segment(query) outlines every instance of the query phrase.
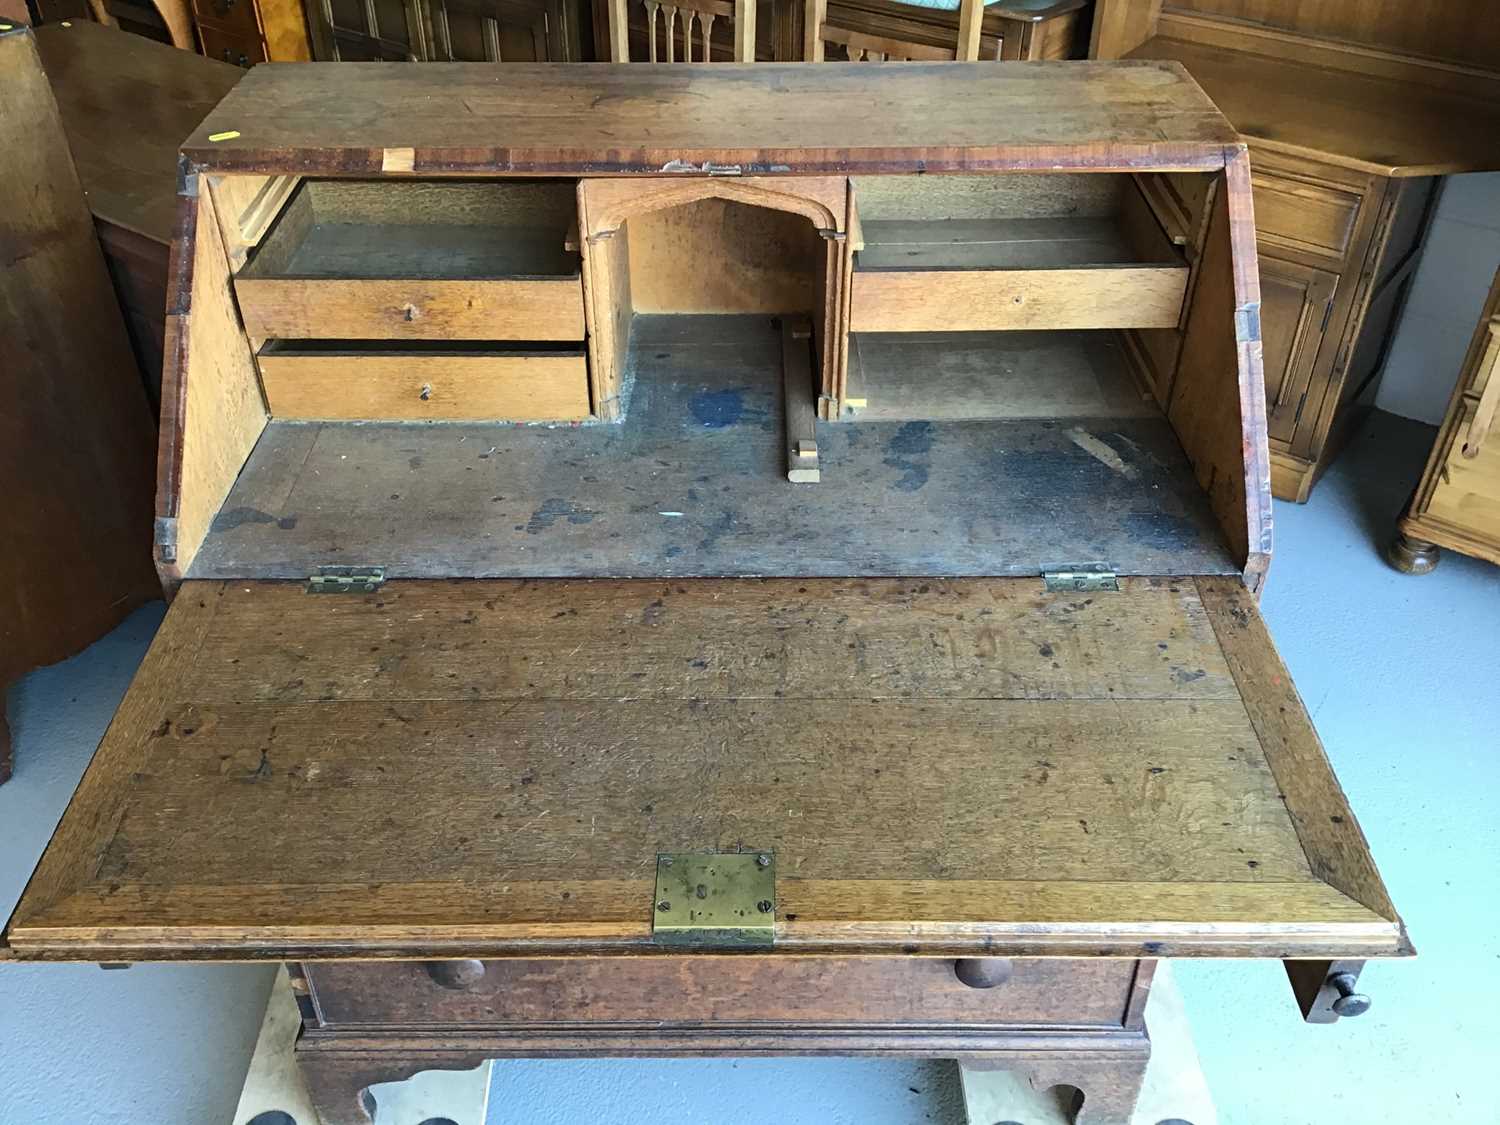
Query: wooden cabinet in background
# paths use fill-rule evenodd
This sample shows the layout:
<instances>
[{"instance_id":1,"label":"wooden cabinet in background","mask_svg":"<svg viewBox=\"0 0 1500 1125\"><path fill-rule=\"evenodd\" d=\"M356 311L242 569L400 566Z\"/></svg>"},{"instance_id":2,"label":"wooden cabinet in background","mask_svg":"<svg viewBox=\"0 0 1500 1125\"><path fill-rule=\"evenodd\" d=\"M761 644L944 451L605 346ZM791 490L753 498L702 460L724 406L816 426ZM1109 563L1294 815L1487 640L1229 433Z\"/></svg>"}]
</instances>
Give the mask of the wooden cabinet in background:
<instances>
[{"instance_id":1,"label":"wooden cabinet in background","mask_svg":"<svg viewBox=\"0 0 1500 1125\"><path fill-rule=\"evenodd\" d=\"M206 57L244 67L263 61L287 62L308 61L312 56L307 24L302 0L192 0L192 8L202 52Z\"/></svg>"},{"instance_id":2,"label":"wooden cabinet in background","mask_svg":"<svg viewBox=\"0 0 1500 1125\"><path fill-rule=\"evenodd\" d=\"M1500 412L1500 275L1498 271L1425 471L1403 518L1388 556L1393 565L1408 573L1425 573L1436 567L1441 546L1500 564Z\"/></svg>"},{"instance_id":3,"label":"wooden cabinet in background","mask_svg":"<svg viewBox=\"0 0 1500 1125\"><path fill-rule=\"evenodd\" d=\"M0 237L4 266L0 271L0 392L6 405L0 413L0 494L4 494L0 556L0 782L10 775L10 744L4 709L5 688L21 674L79 652L160 590L150 565L151 538L147 524L152 503L155 432L145 394L135 371L131 348L57 108L28 28L0 33L0 105L26 110L0 114ZM91 26L98 34L126 38L121 32Z\"/></svg>"},{"instance_id":4,"label":"wooden cabinet in background","mask_svg":"<svg viewBox=\"0 0 1500 1125\"><path fill-rule=\"evenodd\" d=\"M1269 435L1282 443L1289 440L1295 427L1332 310L1333 297L1339 278L1335 273L1265 256L1260 259L1263 347Z\"/></svg>"},{"instance_id":5,"label":"wooden cabinet in background","mask_svg":"<svg viewBox=\"0 0 1500 1125\"><path fill-rule=\"evenodd\" d=\"M315 58L328 61L572 62L584 59L575 0L322 0L310 0L308 18L313 30Z\"/></svg>"},{"instance_id":6,"label":"wooden cabinet in background","mask_svg":"<svg viewBox=\"0 0 1500 1125\"><path fill-rule=\"evenodd\" d=\"M60 113L63 130L85 193L153 411L158 404L163 352L169 250L176 222L179 143L241 77L239 69L86 19L38 27L35 42Z\"/></svg>"},{"instance_id":7,"label":"wooden cabinet in background","mask_svg":"<svg viewBox=\"0 0 1500 1125\"><path fill-rule=\"evenodd\" d=\"M1242 0L1178 0L1174 3L1098 0L1090 49L1095 58L1166 59L1182 63L1243 135L1250 149L1255 222L1260 254L1261 309L1273 494L1302 502L1375 397L1386 353L1417 263L1440 176L1500 168L1500 59L1480 33L1465 37L1463 6L1427 11L1417 21L1392 5L1247 3ZM1154 376L1151 385L1170 394L1170 376Z\"/></svg>"}]
</instances>

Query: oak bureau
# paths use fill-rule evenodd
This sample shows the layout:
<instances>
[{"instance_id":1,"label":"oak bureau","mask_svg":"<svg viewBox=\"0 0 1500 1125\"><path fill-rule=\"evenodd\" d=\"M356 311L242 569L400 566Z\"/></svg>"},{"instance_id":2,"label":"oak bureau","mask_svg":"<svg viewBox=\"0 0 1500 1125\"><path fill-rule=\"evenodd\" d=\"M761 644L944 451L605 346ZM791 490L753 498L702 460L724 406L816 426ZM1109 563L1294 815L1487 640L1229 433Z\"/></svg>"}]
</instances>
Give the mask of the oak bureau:
<instances>
[{"instance_id":1,"label":"oak bureau","mask_svg":"<svg viewBox=\"0 0 1500 1125\"><path fill-rule=\"evenodd\" d=\"M1141 1011L1158 957L1281 958L1307 1019L1359 1013L1361 962L1412 952L1362 836L1256 607L1272 544L1250 177L1244 144L1178 64L1130 61L971 66L266 66L250 72L185 143L169 302L155 551L173 607L5 933L7 957L43 960L260 959L292 961L305 1019L298 1055L326 1123L369 1121L368 1085L425 1069L520 1055L906 1054L968 1058L1082 1091L1081 1121L1128 1117L1149 1049ZM1162 400L1132 363L1133 339L1170 339L1176 374Z\"/></svg>"}]
</instances>

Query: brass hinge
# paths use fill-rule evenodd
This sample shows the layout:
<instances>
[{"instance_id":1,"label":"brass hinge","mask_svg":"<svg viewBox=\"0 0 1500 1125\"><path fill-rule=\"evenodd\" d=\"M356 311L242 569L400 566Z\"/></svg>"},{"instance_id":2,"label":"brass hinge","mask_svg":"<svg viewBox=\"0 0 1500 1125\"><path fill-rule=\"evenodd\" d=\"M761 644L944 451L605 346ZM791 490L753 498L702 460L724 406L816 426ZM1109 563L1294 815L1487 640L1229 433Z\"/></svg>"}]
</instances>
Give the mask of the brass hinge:
<instances>
[{"instance_id":1,"label":"brass hinge","mask_svg":"<svg viewBox=\"0 0 1500 1125\"><path fill-rule=\"evenodd\" d=\"M376 591L385 581L384 567L351 567L329 566L320 568L307 579L306 593L370 593Z\"/></svg>"},{"instance_id":2,"label":"brass hinge","mask_svg":"<svg viewBox=\"0 0 1500 1125\"><path fill-rule=\"evenodd\" d=\"M1042 575L1045 589L1049 592L1095 592L1119 590L1117 573L1105 563L1080 565L1043 571Z\"/></svg>"},{"instance_id":3,"label":"brass hinge","mask_svg":"<svg viewBox=\"0 0 1500 1125\"><path fill-rule=\"evenodd\" d=\"M651 908L655 944L700 947L767 947L774 944L775 910L775 856L769 852L738 852L734 853L675 853L658 855L655 892Z\"/></svg>"}]
</instances>

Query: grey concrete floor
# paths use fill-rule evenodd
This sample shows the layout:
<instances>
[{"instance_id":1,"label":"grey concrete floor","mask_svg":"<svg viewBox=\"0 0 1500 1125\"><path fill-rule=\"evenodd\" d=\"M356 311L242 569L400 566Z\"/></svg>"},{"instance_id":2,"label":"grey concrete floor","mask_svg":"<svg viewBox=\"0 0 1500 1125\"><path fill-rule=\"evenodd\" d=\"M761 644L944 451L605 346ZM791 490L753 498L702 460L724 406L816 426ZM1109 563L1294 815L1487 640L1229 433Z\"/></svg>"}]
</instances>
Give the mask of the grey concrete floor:
<instances>
[{"instance_id":1,"label":"grey concrete floor","mask_svg":"<svg viewBox=\"0 0 1500 1125\"><path fill-rule=\"evenodd\" d=\"M1500 1006L1500 820L1494 808L1500 789L1500 569L1448 553L1434 575L1410 579L1386 568L1378 554L1420 469L1432 429L1378 414L1302 508L1278 503L1276 556L1263 610L1316 722L1421 955L1416 960L1372 964L1361 982L1376 1004L1367 1016L1327 1028L1301 1024L1279 965L1221 961L1175 962L1206 1074L1225 1124L1500 1122L1493 1081L1500 1045L1492 1015ZM107 972L91 966L0 966L0 1125L216 1125L229 1119L252 1048L272 974L264 967L176 965ZM955 1068L942 1063L823 1060L675 1061L506 1062L497 1066L490 1122L517 1125L588 1122L955 1124L963 1120ZM0 914L11 908L162 617L159 604L142 610L84 654L21 680L9 697L17 760L14 780L0 788Z\"/></svg>"}]
</instances>

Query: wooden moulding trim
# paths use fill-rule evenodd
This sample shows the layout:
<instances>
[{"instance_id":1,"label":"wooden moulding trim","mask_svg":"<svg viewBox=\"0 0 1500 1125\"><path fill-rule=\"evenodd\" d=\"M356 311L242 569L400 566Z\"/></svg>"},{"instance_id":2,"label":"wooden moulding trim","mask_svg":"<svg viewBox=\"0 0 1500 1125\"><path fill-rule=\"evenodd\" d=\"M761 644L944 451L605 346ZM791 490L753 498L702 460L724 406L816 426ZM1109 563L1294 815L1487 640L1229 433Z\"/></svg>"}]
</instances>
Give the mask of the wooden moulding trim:
<instances>
[{"instance_id":1,"label":"wooden moulding trim","mask_svg":"<svg viewBox=\"0 0 1500 1125\"><path fill-rule=\"evenodd\" d=\"M96 830L111 838L126 809L131 774L144 768L151 749L146 739L126 753L100 755L85 772L55 832L22 894L0 947L26 919L46 914L56 904L77 896L78 888L92 882L102 861L94 836ZM159 711L163 687L182 682L192 667L219 607L218 598L176 599L169 613L169 621L177 621L174 644L152 644L100 744L106 744L121 731L137 729L147 715ZM95 810L90 816L79 813L81 809Z\"/></svg>"},{"instance_id":2,"label":"wooden moulding trim","mask_svg":"<svg viewBox=\"0 0 1500 1125\"><path fill-rule=\"evenodd\" d=\"M1239 368L1238 384L1244 446L1244 461L1248 550L1244 570L1245 585L1258 594L1264 583L1272 554L1273 534L1270 482L1271 476L1261 330L1261 302L1248 147L1243 144L1225 154L1225 186L1233 257L1234 327Z\"/></svg>"},{"instance_id":3,"label":"wooden moulding trim","mask_svg":"<svg viewBox=\"0 0 1500 1125\"><path fill-rule=\"evenodd\" d=\"M617 150L604 156L591 149L513 152L503 148L461 150L413 148L412 176L587 176L591 177L680 175L685 179L711 178L706 165L736 165L743 175L768 176L1052 171L1125 172L1149 171L1178 172L1211 171L1223 167L1223 143L1114 143L1101 144L915 148L894 153L886 149L842 149L824 154L805 148L763 148L702 151L651 149ZM280 175L293 167L301 174L326 178L366 178L383 174L384 148L330 150L320 147L264 150L227 148L183 150L196 172Z\"/></svg>"},{"instance_id":4,"label":"wooden moulding trim","mask_svg":"<svg viewBox=\"0 0 1500 1125\"><path fill-rule=\"evenodd\" d=\"M613 180L581 184L581 191L588 197L587 232L590 239L612 235L630 218L707 199L720 199L802 215L820 231L840 232L845 229L844 203L848 189L842 177L810 181L789 178L777 183L726 177L707 177L673 181L669 175L626 187L626 182ZM839 202L837 207L829 205L833 198Z\"/></svg>"},{"instance_id":5,"label":"wooden moulding trim","mask_svg":"<svg viewBox=\"0 0 1500 1125\"><path fill-rule=\"evenodd\" d=\"M181 477L181 455L186 405L186 380L187 330L194 276L194 236L198 215L199 176L190 173L182 178L176 225L169 257L161 387L157 474L155 561L164 587L172 591L183 576L176 557L176 529Z\"/></svg>"},{"instance_id":6,"label":"wooden moulding trim","mask_svg":"<svg viewBox=\"0 0 1500 1125\"><path fill-rule=\"evenodd\" d=\"M302 1033L297 1042L296 1058L326 1064L363 1067L370 1085L433 1069L470 1069L485 1059L553 1056L698 1057L792 1054L961 1058L976 1054L993 1063L997 1054L1015 1055L1020 1062L1073 1059L1080 1050L1111 1058L1140 1058L1150 1050L1142 1033L1113 1026L1085 1028L1044 1025L1044 1036L1028 1025L928 1026L865 1024L831 1027L705 1021L701 1024L671 1025L528 1024L513 1027L445 1028L438 1047L430 1034L343 1027Z\"/></svg>"},{"instance_id":7,"label":"wooden moulding trim","mask_svg":"<svg viewBox=\"0 0 1500 1125\"><path fill-rule=\"evenodd\" d=\"M1201 576L1195 580L1205 610L1238 687L1252 725L1283 798L1313 875L1341 894L1398 928L1402 925L1370 855L1369 846L1347 802L1305 708L1253 602L1251 594L1231 579Z\"/></svg>"},{"instance_id":8,"label":"wooden moulding trim","mask_svg":"<svg viewBox=\"0 0 1500 1125\"><path fill-rule=\"evenodd\" d=\"M9 940L20 958L83 960L188 959L344 959L519 955L650 955L673 952L652 944L648 910L653 884L639 879L572 883L509 884L503 896L469 884L404 884L400 886L160 887L129 884L80 891L16 926ZM1149 957L1161 956L1378 957L1410 952L1399 923L1383 918L1323 883L1094 883L787 880L778 884L777 950L797 953ZM569 887L572 919L558 920L556 908L560 887ZM1143 922L1128 917L1132 906L1169 918ZM487 912L494 921L441 923L440 917L472 918ZM266 918L298 918L296 923L266 922ZM924 915L949 921L913 921Z\"/></svg>"}]
</instances>

